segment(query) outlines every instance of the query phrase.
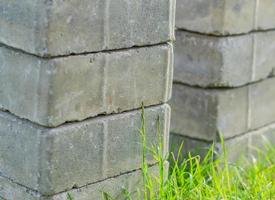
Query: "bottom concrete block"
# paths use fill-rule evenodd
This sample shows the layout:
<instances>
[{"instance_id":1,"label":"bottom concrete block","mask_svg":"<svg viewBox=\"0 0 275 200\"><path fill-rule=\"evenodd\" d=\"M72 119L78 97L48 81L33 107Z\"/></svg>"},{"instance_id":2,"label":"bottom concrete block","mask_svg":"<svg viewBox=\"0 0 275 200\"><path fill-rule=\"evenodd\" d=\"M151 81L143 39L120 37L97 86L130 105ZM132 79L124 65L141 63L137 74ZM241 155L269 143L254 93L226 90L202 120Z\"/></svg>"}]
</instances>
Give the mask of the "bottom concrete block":
<instances>
[{"instance_id":1,"label":"bottom concrete block","mask_svg":"<svg viewBox=\"0 0 275 200\"><path fill-rule=\"evenodd\" d=\"M237 88L231 89L210 89L193 87L177 83L173 83L173 96L170 103L172 108L171 125L171 132L181 135L202 140L212 141L217 138L217 133L222 133L224 138L228 139L265 126L275 122L275 92L274 88L275 82L275 78L270 78L263 81Z\"/></svg>"},{"instance_id":2,"label":"bottom concrete block","mask_svg":"<svg viewBox=\"0 0 275 200\"><path fill-rule=\"evenodd\" d=\"M12 180L7 179L0 176L0 199L7 200L67 200L67 195L70 194L74 200L100 200L100 199L104 200L102 193L105 192L113 197L118 200L123 199L123 191L127 190L127 191L132 193L134 197L138 197L137 191L142 189L142 175L141 170L138 170L130 172L111 178L92 184L84 186L80 188L69 190L71 191L64 192L51 196L44 196L23 186L13 182ZM158 170L158 166L153 166L149 168L149 173L154 174L152 175L157 175Z\"/></svg>"},{"instance_id":3,"label":"bottom concrete block","mask_svg":"<svg viewBox=\"0 0 275 200\"><path fill-rule=\"evenodd\" d=\"M254 131L248 132L240 136L235 137L225 140L224 143L225 148L229 161L236 161L249 158L267 150L268 146L275 146L275 123ZM170 139L170 148L172 152L182 160L189 151L194 155L198 155L205 156L211 146L213 145L215 155L218 156L223 153L223 149L221 143L218 141L212 141L212 142L200 140L172 133L171 132ZM181 151L179 152L180 147L182 147Z\"/></svg>"},{"instance_id":4,"label":"bottom concrete block","mask_svg":"<svg viewBox=\"0 0 275 200\"><path fill-rule=\"evenodd\" d=\"M79 187L140 168L142 159L142 151L141 136L139 132L141 125L141 109L129 112L108 116L99 117L81 122L66 124L56 128L45 128L34 124L28 121L20 119L10 114L4 112L0 112L0 174L45 196L50 196L68 190L75 187ZM170 108L167 104L148 108L145 109L145 115L146 133L148 145L154 144L158 143L158 123L160 123L161 136L163 136L164 148L167 152L168 146L170 115ZM149 154L147 159L149 164L154 164L157 162Z\"/></svg>"}]
</instances>

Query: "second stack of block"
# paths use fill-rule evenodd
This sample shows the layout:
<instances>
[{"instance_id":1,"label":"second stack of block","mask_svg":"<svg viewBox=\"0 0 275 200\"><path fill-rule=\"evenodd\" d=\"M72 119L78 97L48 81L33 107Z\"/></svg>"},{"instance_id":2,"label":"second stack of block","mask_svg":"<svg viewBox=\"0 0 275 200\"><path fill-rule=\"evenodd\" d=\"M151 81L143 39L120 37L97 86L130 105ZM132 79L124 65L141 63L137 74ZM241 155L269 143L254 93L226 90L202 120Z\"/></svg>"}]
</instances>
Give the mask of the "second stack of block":
<instances>
[{"instance_id":1,"label":"second stack of block","mask_svg":"<svg viewBox=\"0 0 275 200\"><path fill-rule=\"evenodd\" d=\"M175 72L172 102L172 137L171 142L172 148L177 147L184 140L187 151L204 146L209 146L210 143L219 139L218 134L222 133L226 143L231 147L239 147L230 149L238 152L230 152L233 156L240 153L247 154L251 146L258 145L264 143L264 139L257 139L261 137L275 143L275 132L274 128L275 116L275 81L274 77L275 32L271 30L275 27L274 14L275 5L274 1L232 0L215 1L211 0L204 1L196 0L179 0L177 4L175 62Z\"/></svg>"}]
</instances>

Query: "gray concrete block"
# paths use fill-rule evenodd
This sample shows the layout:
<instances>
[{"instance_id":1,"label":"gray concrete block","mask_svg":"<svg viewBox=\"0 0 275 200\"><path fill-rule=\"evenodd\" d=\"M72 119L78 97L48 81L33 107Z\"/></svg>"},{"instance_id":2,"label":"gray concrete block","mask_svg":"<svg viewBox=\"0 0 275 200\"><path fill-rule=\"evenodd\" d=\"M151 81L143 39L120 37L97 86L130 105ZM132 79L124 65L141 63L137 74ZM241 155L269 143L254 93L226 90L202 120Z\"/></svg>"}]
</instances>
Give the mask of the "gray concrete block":
<instances>
[{"instance_id":1,"label":"gray concrete block","mask_svg":"<svg viewBox=\"0 0 275 200\"><path fill-rule=\"evenodd\" d=\"M102 199L102 192L106 192L112 196L118 199L123 199L123 190L127 189L128 191L133 193L135 196L139 196L136 193L138 189L142 190L141 186L142 180L142 175L140 170L135 171L120 175L120 176L116 177L107 179L103 181L96 183L87 185L84 187L57 194L52 196L47 197L35 192L28 189L0 176L0 200L1 196L6 200L15 200L13 199L20 200L67 200L67 196L68 192L75 200L98 200ZM158 175L158 166L153 166L149 168L149 173Z\"/></svg>"},{"instance_id":2,"label":"gray concrete block","mask_svg":"<svg viewBox=\"0 0 275 200\"><path fill-rule=\"evenodd\" d=\"M191 153L192 157L197 155L201 156L201 159L205 158L206 154L209 153L210 149L213 148L213 159L222 158L226 158L230 162L235 162L243 160L248 158L249 152L249 144L250 134L245 134L245 135L226 140L225 140L223 145L220 141L215 141L209 142L200 140L171 133L170 138L170 149L173 148L173 152L179 159L180 162L187 158L188 153ZM182 144L183 148L179 151Z\"/></svg>"},{"instance_id":3,"label":"gray concrete block","mask_svg":"<svg viewBox=\"0 0 275 200\"><path fill-rule=\"evenodd\" d=\"M169 145L170 152L174 155L170 157L170 163L172 166L176 158L180 162L187 158L190 152L192 156L199 155L203 157L204 157L211 147L212 144L213 146L214 140L212 143L210 142L195 139L188 137L182 136L184 135L175 134L171 132L170 134Z\"/></svg>"},{"instance_id":4,"label":"gray concrete block","mask_svg":"<svg viewBox=\"0 0 275 200\"><path fill-rule=\"evenodd\" d=\"M248 101L247 92L247 88L232 89L226 90L218 90L195 88L178 84L173 84L173 96L170 104L172 109L171 122L171 131L178 134L209 141L212 141L218 137L220 131L226 139L247 131L247 107Z\"/></svg>"},{"instance_id":5,"label":"gray concrete block","mask_svg":"<svg viewBox=\"0 0 275 200\"><path fill-rule=\"evenodd\" d=\"M253 131L250 135L251 135L249 143L249 154L254 156L258 154L259 153L264 153L268 148L273 147L275 146L275 124L273 123L257 130Z\"/></svg>"},{"instance_id":6,"label":"gray concrete block","mask_svg":"<svg viewBox=\"0 0 275 200\"><path fill-rule=\"evenodd\" d=\"M262 30L275 28L275 24L274 20L275 15L274 11L275 7L275 2L272 0L219 0L221 1L213 0L177 0L176 27L180 29L184 29L198 32L219 35L225 35L245 33L255 30Z\"/></svg>"},{"instance_id":7,"label":"gray concrete block","mask_svg":"<svg viewBox=\"0 0 275 200\"><path fill-rule=\"evenodd\" d=\"M275 38L275 31L252 33L247 35L243 35L231 37L223 37L209 36L185 32L186 31L176 31L175 56L175 81L185 83L191 85L198 85L202 87L232 87L241 86L249 83L258 81L266 78L273 74L274 68Z\"/></svg>"},{"instance_id":8,"label":"gray concrete block","mask_svg":"<svg viewBox=\"0 0 275 200\"><path fill-rule=\"evenodd\" d=\"M78 121L101 114L107 114L120 112L135 109L141 107L142 101L145 106L160 104L167 101L171 95L173 68L173 49L171 44L117 51L110 53L101 53L73 56L50 59L43 59L29 55L20 52L16 52L4 47L0 47L0 109L9 111L22 118L25 118L42 125L47 126L57 126L68 121Z\"/></svg>"},{"instance_id":9,"label":"gray concrete block","mask_svg":"<svg viewBox=\"0 0 275 200\"><path fill-rule=\"evenodd\" d=\"M273 20L275 16L274 10L275 8L275 1L271 0L261 0L259 1L258 2L257 12L257 16L256 20L257 20L256 26L257 24L257 29L263 30L273 28L275 27L275 21Z\"/></svg>"},{"instance_id":10,"label":"gray concrete block","mask_svg":"<svg viewBox=\"0 0 275 200\"><path fill-rule=\"evenodd\" d=\"M275 123L268 125L257 130L248 132L242 135L228 139L224 141L224 145L228 160L233 162L240 161L247 161L249 158L258 156L266 151L271 147L275 145ZM187 137L172 133L170 135L170 148L175 155L179 156L180 160L186 158L186 153L190 152L194 155L199 155L204 157L209 150L213 144L215 156L219 156L222 155L223 151L221 143L213 140L212 142L199 140L194 138ZM179 151L181 144L183 148Z\"/></svg>"},{"instance_id":11,"label":"gray concrete block","mask_svg":"<svg viewBox=\"0 0 275 200\"><path fill-rule=\"evenodd\" d=\"M275 79L273 77L272 79L268 79L257 84L254 84L250 86L249 94L250 96L250 128L252 129L256 129L272 123L275 121L275 91L274 87L275 83Z\"/></svg>"},{"instance_id":12,"label":"gray concrete block","mask_svg":"<svg viewBox=\"0 0 275 200\"><path fill-rule=\"evenodd\" d=\"M66 55L74 53L93 52L98 51L141 46L160 43L174 39L174 24L175 0L119 0L115 1L105 0L87 0L77 1L71 0L67 1L59 0L52 1L26 0L0 0L0 42L27 52L41 56L49 56Z\"/></svg>"},{"instance_id":13,"label":"gray concrete block","mask_svg":"<svg viewBox=\"0 0 275 200\"><path fill-rule=\"evenodd\" d=\"M269 124L275 122L275 105L274 100L275 96L275 92L273 88L275 83L275 78L271 78L266 80L249 85L233 89L206 89L187 86L180 84L174 84L173 89L173 96L170 103L172 108L171 131L178 134L203 140L212 141L218 138L218 132L222 133L225 139L231 138L249 131L254 130Z\"/></svg>"},{"instance_id":14,"label":"gray concrete block","mask_svg":"<svg viewBox=\"0 0 275 200\"><path fill-rule=\"evenodd\" d=\"M4 112L0 112L0 172L2 176L10 178L15 182L25 186L44 195L52 195L76 187L80 187L111 177L140 168L142 159L141 148L142 150L141 137L138 130L141 126L141 110L104 117L100 117L77 123L68 124L55 128L44 128ZM148 146L158 143L158 121L160 121L161 136L163 137L164 148L165 154L168 150L168 141L170 122L170 107L165 104L161 106L157 106L145 109L146 125ZM148 154L148 163L153 164L157 162Z\"/></svg>"}]
</instances>

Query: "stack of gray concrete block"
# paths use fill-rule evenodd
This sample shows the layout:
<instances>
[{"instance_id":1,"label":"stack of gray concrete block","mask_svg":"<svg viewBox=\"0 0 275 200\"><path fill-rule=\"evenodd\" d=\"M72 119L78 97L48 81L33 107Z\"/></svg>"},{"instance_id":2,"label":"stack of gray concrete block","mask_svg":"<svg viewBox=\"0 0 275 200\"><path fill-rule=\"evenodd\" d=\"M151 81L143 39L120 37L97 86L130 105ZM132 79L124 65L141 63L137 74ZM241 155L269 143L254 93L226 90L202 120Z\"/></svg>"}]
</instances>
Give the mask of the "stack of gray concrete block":
<instances>
[{"instance_id":1,"label":"stack of gray concrete block","mask_svg":"<svg viewBox=\"0 0 275 200\"><path fill-rule=\"evenodd\" d=\"M275 80L274 76L275 62L275 1L268 0L177 0L176 26L175 63L175 72L173 88L172 107L172 113L171 142L172 148L176 148L184 141L184 151L208 147L214 140L219 147L219 139L221 134L229 151L229 156L233 159L238 155L246 155L250 154L254 146L261 147L266 141L275 144Z\"/></svg>"},{"instance_id":2,"label":"stack of gray concrete block","mask_svg":"<svg viewBox=\"0 0 275 200\"><path fill-rule=\"evenodd\" d=\"M65 200L68 192L77 200L101 199L101 192L105 191L116 197L124 188L133 191L140 179L140 169L142 160L140 135L138 130L141 125L141 104L145 106L146 127L148 144L158 142L157 131L159 119L164 143L164 151L167 152L170 120L170 109L166 102L170 99L172 83L173 49L170 43L174 36L174 0L82 0L56 1L14 0L0 0L0 150L0 199L11 200ZM151 170L155 169L156 162L149 154L147 159Z\"/></svg>"}]
</instances>

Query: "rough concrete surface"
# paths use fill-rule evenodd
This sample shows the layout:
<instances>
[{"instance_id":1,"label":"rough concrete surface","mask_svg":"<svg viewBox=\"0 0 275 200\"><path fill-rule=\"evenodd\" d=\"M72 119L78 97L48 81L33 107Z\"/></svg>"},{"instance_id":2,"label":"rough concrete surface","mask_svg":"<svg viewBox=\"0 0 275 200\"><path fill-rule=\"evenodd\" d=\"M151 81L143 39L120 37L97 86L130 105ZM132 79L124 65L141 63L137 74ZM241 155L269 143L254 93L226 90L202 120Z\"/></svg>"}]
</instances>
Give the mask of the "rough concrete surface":
<instances>
[{"instance_id":1,"label":"rough concrete surface","mask_svg":"<svg viewBox=\"0 0 275 200\"><path fill-rule=\"evenodd\" d=\"M226 37L218 37L185 32L186 31L176 31L175 56L175 73L174 80L191 85L197 85L203 87L233 87L240 86L264 79L274 75L275 63L274 55L275 53L275 31L253 33L245 35Z\"/></svg>"},{"instance_id":2,"label":"rough concrete surface","mask_svg":"<svg viewBox=\"0 0 275 200\"><path fill-rule=\"evenodd\" d=\"M182 135L203 140L212 141L217 138L219 133L222 133L225 139L230 138L275 122L275 89L274 91L275 78L271 78L266 80L249 85L233 89L206 89L177 84L173 84L173 96L170 102L172 110L171 129L172 132Z\"/></svg>"},{"instance_id":3,"label":"rough concrete surface","mask_svg":"<svg viewBox=\"0 0 275 200\"><path fill-rule=\"evenodd\" d=\"M203 33L219 35L227 35L245 33L250 32L254 30L258 30L275 29L275 15L274 11L275 7L275 1L271 0L203 0L177 0L176 23L176 27L180 29L184 29Z\"/></svg>"},{"instance_id":4,"label":"rough concrete surface","mask_svg":"<svg viewBox=\"0 0 275 200\"><path fill-rule=\"evenodd\" d=\"M85 186L81 188L71 190L67 192L60 193L55 195L46 197L36 192L34 192L26 188L15 183L0 176L0 185L1 183L0 192L0 200L2 195L3 200L67 200L67 196L68 192L75 200L98 200L102 199L102 192L105 192L118 199L122 199L123 195L123 190L126 189L130 192L132 192L134 196L138 199L137 189L142 189L140 186L142 182L142 175L140 170L136 170L119 176L107 179L103 181ZM149 168L149 173L156 174L157 177L158 171L158 166L153 166Z\"/></svg>"},{"instance_id":5,"label":"rough concrete surface","mask_svg":"<svg viewBox=\"0 0 275 200\"><path fill-rule=\"evenodd\" d=\"M241 159L246 159L257 156L263 153L267 150L269 146L275 143L275 124L273 123L257 130L248 132L240 136L235 137L228 139L224 141L224 145L228 158L229 162L244 161ZM217 156L223 154L223 149L220 141L218 140L210 142L199 140L194 138L186 137L182 135L171 133L170 138L170 147L171 151L173 151L176 156L180 152L178 151L180 146L183 146L181 153L179 156L184 158L188 152L192 152L194 156L195 155L199 155L204 156L213 144L214 152Z\"/></svg>"},{"instance_id":6,"label":"rough concrete surface","mask_svg":"<svg viewBox=\"0 0 275 200\"><path fill-rule=\"evenodd\" d=\"M152 47L136 48L128 50L73 56L50 59L44 59L11 50L2 46L0 50L0 109L9 111L22 118L25 118L45 126L57 126L67 121L79 121L89 117L105 114L115 113L140 108L143 101L145 106L160 104L169 100L171 95L172 80L173 72L173 49L171 44L166 45L157 45Z\"/></svg>"},{"instance_id":7,"label":"rough concrete surface","mask_svg":"<svg viewBox=\"0 0 275 200\"><path fill-rule=\"evenodd\" d=\"M43 195L52 195L75 187L79 187L140 168L142 160L141 153L141 137L138 130L141 126L141 111L140 110L104 117L100 117L77 123L68 124L55 128L44 128L31 123L26 120L22 120L10 114L3 112L0 113L0 172L1 176L10 178L15 182L37 191ZM160 121L160 128L163 139L165 154L168 150L168 141L170 122L170 107L165 104L161 106L157 106L145 109L146 126L148 146L158 143L158 121ZM148 162L153 165L156 161L148 154Z\"/></svg>"},{"instance_id":8,"label":"rough concrete surface","mask_svg":"<svg viewBox=\"0 0 275 200\"><path fill-rule=\"evenodd\" d=\"M225 140L223 146L220 141L215 141L209 142L196 139L176 134L171 133L170 138L170 147L174 155L178 156L180 160L183 160L187 156L190 151L193 156L198 155L200 155L203 159L212 147L214 152L214 155L213 153L214 158L218 158L219 157L224 156L224 152L228 153L226 154L227 158L229 162L236 162L242 159L243 159L247 158L248 154L249 134L242 136L236 137L232 139ZM181 151L179 151L181 145L182 147ZM223 148L225 148L225 151L224 150Z\"/></svg>"},{"instance_id":9,"label":"rough concrete surface","mask_svg":"<svg viewBox=\"0 0 275 200\"><path fill-rule=\"evenodd\" d=\"M106 0L83 0L79 1L75 0L47 0L43 1L39 0L0 0L0 42L12 47L20 49L27 52L41 56L49 56L66 55L74 53L92 52L97 51L141 46L169 41L174 39L175 0L118 0L114 1Z\"/></svg>"}]
</instances>

